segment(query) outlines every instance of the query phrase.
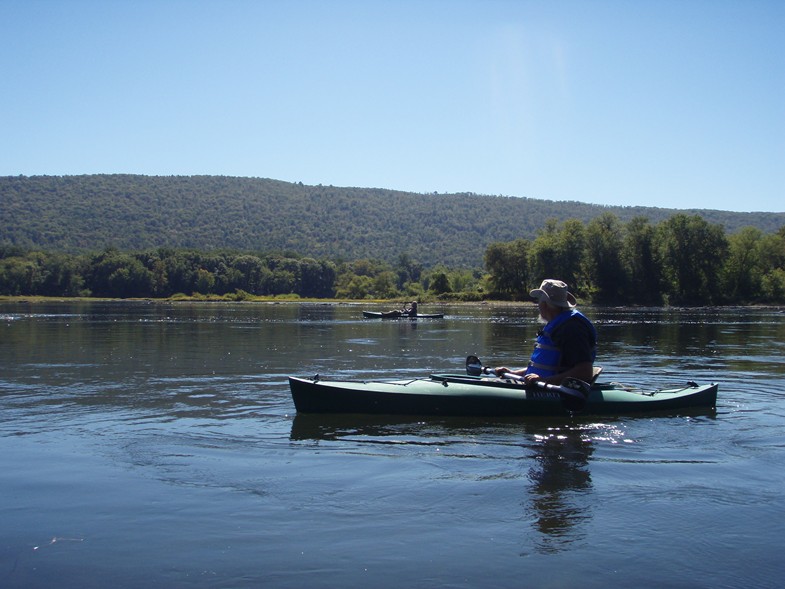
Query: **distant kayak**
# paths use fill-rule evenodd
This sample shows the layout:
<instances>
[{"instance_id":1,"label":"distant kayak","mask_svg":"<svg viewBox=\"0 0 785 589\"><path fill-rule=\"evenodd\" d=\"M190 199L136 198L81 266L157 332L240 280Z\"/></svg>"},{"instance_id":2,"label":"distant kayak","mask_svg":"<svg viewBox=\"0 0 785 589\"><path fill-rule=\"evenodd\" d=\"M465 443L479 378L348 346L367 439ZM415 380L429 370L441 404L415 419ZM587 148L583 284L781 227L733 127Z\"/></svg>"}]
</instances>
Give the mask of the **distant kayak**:
<instances>
[{"instance_id":1,"label":"distant kayak","mask_svg":"<svg viewBox=\"0 0 785 589\"><path fill-rule=\"evenodd\" d=\"M368 311L363 311L363 316L367 318L386 319L439 319L444 318L444 313L435 313L429 314L417 313L416 315L412 315L399 311L378 312Z\"/></svg>"}]
</instances>

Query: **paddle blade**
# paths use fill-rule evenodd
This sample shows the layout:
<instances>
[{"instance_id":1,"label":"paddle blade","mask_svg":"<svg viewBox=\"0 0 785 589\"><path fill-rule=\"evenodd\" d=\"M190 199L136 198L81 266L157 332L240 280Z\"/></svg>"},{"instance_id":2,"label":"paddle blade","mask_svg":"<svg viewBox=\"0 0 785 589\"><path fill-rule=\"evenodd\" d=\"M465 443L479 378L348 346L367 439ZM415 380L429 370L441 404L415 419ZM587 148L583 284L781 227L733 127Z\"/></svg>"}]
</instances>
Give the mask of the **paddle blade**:
<instances>
[{"instance_id":1,"label":"paddle blade","mask_svg":"<svg viewBox=\"0 0 785 589\"><path fill-rule=\"evenodd\" d=\"M480 360L477 356L473 355L469 355L466 360L466 371L468 375L473 376L479 376L483 374L483 368L482 364Z\"/></svg>"},{"instance_id":2,"label":"paddle blade","mask_svg":"<svg viewBox=\"0 0 785 589\"><path fill-rule=\"evenodd\" d=\"M590 387L589 383L573 378L565 378L560 385L560 389L562 400L566 409L572 412L579 412L583 410L590 391Z\"/></svg>"},{"instance_id":3,"label":"paddle blade","mask_svg":"<svg viewBox=\"0 0 785 589\"><path fill-rule=\"evenodd\" d=\"M588 383L579 379L568 377L563 380L561 384L562 387L571 391L575 391L581 393L584 398L588 397L590 391L591 385Z\"/></svg>"}]
</instances>

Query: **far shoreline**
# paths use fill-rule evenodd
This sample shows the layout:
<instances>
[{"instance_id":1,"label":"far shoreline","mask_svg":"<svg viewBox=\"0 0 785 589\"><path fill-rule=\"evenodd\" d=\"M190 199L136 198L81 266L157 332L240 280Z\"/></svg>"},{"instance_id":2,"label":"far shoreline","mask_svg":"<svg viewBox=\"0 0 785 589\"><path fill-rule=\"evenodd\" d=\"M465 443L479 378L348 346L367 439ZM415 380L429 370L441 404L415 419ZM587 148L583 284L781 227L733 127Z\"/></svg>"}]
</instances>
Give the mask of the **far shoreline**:
<instances>
[{"instance_id":1,"label":"far shoreline","mask_svg":"<svg viewBox=\"0 0 785 589\"><path fill-rule=\"evenodd\" d=\"M117 298L95 297L60 297L13 295L0 295L0 303L37 305L39 304L114 303L181 304L241 304L252 305L256 304L295 305L310 304L344 306L380 305L399 306L409 301L409 299L325 299L282 297L255 297L237 300L216 296L179 296L164 298ZM756 304L743 305L675 306L600 305L578 302L578 307L604 309L661 309L676 310L683 309L696 310L769 309L785 312L785 306ZM419 300L419 305L426 307L460 307L511 308L532 306L534 301L515 301L493 300L471 301L439 301Z\"/></svg>"}]
</instances>

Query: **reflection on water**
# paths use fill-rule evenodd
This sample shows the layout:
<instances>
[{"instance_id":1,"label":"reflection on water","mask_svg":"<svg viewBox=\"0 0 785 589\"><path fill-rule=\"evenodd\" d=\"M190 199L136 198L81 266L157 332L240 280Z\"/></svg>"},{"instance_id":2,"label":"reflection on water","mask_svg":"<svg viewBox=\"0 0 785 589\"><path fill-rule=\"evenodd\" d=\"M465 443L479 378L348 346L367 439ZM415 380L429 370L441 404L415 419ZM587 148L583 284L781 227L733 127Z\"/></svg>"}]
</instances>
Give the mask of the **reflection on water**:
<instances>
[{"instance_id":1,"label":"reflection on water","mask_svg":"<svg viewBox=\"0 0 785 589\"><path fill-rule=\"evenodd\" d=\"M589 460L593 451L592 443L581 430L570 427L549 428L548 433L535 435L534 461L527 474L531 482L529 510L535 521L535 528L540 534L539 549L549 553L569 548L570 544L583 537L585 533L580 526L591 517L592 490Z\"/></svg>"},{"instance_id":2,"label":"reflection on water","mask_svg":"<svg viewBox=\"0 0 785 589\"><path fill-rule=\"evenodd\" d=\"M492 454L481 454L482 460L494 463L499 475L519 481L520 490L527 498L523 503L526 519L533 522L533 530L538 537L537 550L546 553L562 551L584 536L585 525L592 515L592 497L590 459L593 449L591 426L544 419L480 421L469 418L445 418L422 420L397 416L327 415L296 415L292 422L290 439L294 441L332 442L351 443L353 447L375 444L415 445L434 444L457 447L475 438L516 440L515 445L530 466L524 475L510 476L508 464Z\"/></svg>"}]
</instances>

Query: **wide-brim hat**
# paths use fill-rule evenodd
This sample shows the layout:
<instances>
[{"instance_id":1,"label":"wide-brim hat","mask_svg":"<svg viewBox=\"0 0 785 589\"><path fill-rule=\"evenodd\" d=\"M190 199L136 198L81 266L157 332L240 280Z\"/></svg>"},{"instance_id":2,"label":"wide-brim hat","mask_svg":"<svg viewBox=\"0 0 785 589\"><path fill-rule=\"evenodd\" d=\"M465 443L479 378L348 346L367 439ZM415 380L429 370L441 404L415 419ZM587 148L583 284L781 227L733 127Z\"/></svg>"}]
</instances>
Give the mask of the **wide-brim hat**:
<instances>
[{"instance_id":1,"label":"wide-brim hat","mask_svg":"<svg viewBox=\"0 0 785 589\"><path fill-rule=\"evenodd\" d=\"M568 291L567 284L562 281L553 279L544 279L539 288L530 291L530 296L540 301L544 300L556 306L567 308L572 308L577 305L577 301L573 294Z\"/></svg>"}]
</instances>

